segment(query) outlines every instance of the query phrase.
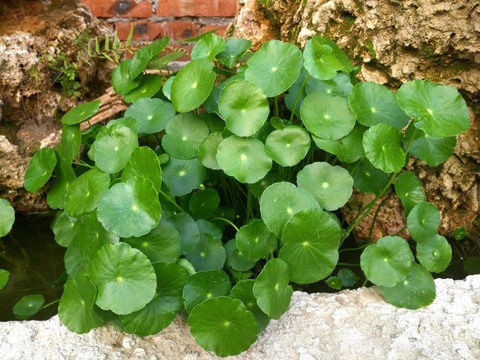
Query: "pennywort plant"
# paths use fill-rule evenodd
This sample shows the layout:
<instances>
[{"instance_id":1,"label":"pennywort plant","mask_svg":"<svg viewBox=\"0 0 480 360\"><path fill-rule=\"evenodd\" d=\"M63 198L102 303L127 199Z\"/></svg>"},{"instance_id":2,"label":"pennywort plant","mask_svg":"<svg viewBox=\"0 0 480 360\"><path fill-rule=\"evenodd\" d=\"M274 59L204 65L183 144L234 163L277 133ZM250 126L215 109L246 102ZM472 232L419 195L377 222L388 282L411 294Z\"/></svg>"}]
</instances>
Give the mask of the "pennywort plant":
<instances>
[{"instance_id":1,"label":"pennywort plant","mask_svg":"<svg viewBox=\"0 0 480 360\"><path fill-rule=\"evenodd\" d=\"M426 200L420 180L411 172L403 170L410 154L435 167L453 155L457 135L469 129L469 115L465 102L455 88L422 80L407 82L395 93L378 83L357 81L357 70L337 45L326 37L313 36L302 51L294 45L272 39L257 51L250 53L251 41L235 38L224 40L210 32L199 39L192 51L192 61L176 73L144 71L152 63L162 70L169 60L160 54L170 41L166 37L140 49L131 60L124 60L113 73L113 87L130 105L122 117L81 132L79 123L87 120L99 110L99 101L81 104L63 116L62 142L54 149L42 148L33 157L25 177L25 188L34 192L54 177L47 199L50 206L60 211L52 227L57 242L66 248L65 264L68 277L59 306L59 318L73 332L84 333L108 321L124 331L144 336L162 331L179 312L184 315L198 344L222 357L246 351L271 319L278 319L288 309L293 289L291 283L308 284L326 279L331 287L353 286L359 278L338 262L346 237L385 196L399 196L405 208L408 227L415 246L395 234L366 244L358 263L369 281L378 286L387 301L397 306L413 309L430 304L435 297L435 287L431 272L442 272L450 262L451 250L447 240L436 233L441 218L438 209ZM354 188L377 195L374 200L358 212L348 225L339 219L339 211L348 201Z\"/></svg>"}]
</instances>

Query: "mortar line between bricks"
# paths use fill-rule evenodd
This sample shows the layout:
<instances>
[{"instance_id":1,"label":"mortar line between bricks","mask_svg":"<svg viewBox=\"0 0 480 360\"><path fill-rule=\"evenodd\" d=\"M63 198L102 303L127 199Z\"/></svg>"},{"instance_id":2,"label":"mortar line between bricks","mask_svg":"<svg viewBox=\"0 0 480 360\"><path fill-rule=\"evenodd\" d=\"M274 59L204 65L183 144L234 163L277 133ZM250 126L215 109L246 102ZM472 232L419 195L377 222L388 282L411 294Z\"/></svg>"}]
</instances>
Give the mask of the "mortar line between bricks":
<instances>
[{"instance_id":1,"label":"mortar line between bricks","mask_svg":"<svg viewBox=\"0 0 480 360\"><path fill-rule=\"evenodd\" d=\"M132 18L120 17L116 17L100 18L110 23L120 22L149 21L153 23L162 22L182 21L195 22L202 22L209 23L213 22L220 25L228 24L232 22L236 17L194 17L190 16L178 17L161 17L151 16L153 17L146 18L130 17Z\"/></svg>"}]
</instances>

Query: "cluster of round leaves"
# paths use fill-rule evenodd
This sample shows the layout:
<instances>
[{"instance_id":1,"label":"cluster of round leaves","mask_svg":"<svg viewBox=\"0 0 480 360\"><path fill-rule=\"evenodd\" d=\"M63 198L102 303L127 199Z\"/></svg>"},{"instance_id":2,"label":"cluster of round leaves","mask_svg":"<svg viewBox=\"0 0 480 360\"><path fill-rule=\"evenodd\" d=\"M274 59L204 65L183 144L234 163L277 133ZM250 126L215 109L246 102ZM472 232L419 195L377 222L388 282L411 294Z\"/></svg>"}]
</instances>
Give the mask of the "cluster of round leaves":
<instances>
[{"instance_id":1,"label":"cluster of round leaves","mask_svg":"<svg viewBox=\"0 0 480 360\"><path fill-rule=\"evenodd\" d=\"M380 195L389 181L388 173L397 173L405 166L407 151L432 166L445 161L453 152L456 134L467 130L469 120L464 101L453 88L418 80L407 83L395 94L380 84L356 82L354 67L334 42L318 35L308 41L303 52L295 46L275 40L267 42L256 53L246 53L252 42L242 39L223 39L209 32L199 38L192 51L192 61L167 79L144 71L150 63L161 67L171 58L159 56L168 43L168 38L157 40L137 52L132 60L121 62L111 78L115 91L131 104L122 117L81 133L79 124L98 112L99 101L83 104L65 114L61 143L54 149L41 149L34 155L25 177L26 190L37 191L53 174L55 179L46 199L51 207L61 210L52 227L57 243L66 247L65 262L68 278L59 307L60 318L72 331L83 333L107 321L128 332L144 335L155 334L167 326L179 311L186 311L191 332L201 346L224 357L246 351L272 318L277 320L288 308L293 290L290 282L305 284L324 280L335 271L343 238L341 223L332 212L344 206L355 188ZM426 201L418 179L409 171L399 175L394 188L405 206L409 230L417 245L417 264L405 240L390 236L366 248L360 263L368 279L380 286L388 302L412 308L428 304L434 297L430 272L441 271L448 263L448 243L435 233L439 222L438 210ZM246 218L234 236L227 236L218 220L236 221L234 201L220 196L239 190L227 186L236 182L240 192L249 191L246 201L257 210L256 217ZM272 113L270 99L283 94L292 117L283 119ZM354 285L356 279L350 272L340 272L326 281L337 287ZM336 156L347 168L317 159L324 153ZM140 145L150 137L159 141L156 150ZM72 169L72 162L89 167Z\"/></svg>"}]
</instances>

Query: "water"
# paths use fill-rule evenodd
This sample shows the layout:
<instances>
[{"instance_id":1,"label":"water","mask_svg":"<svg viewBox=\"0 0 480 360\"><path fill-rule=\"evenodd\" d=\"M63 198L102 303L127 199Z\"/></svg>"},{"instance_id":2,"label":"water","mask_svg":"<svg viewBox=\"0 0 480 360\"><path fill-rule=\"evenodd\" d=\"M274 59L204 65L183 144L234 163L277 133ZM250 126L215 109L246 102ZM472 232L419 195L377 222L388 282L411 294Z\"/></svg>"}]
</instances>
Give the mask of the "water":
<instances>
[{"instance_id":1,"label":"water","mask_svg":"<svg viewBox=\"0 0 480 360\"><path fill-rule=\"evenodd\" d=\"M45 297L45 305L60 298L62 291L62 285L54 285L64 271L64 265L63 261L65 250L54 241L54 236L49 226L53 219L53 214L27 214L17 213L15 222L11 232L6 236L0 239L0 268L8 270L10 274L8 282L0 292L0 321L16 320L13 314L12 309L16 302L26 295L40 294ZM57 313L58 302L40 311L30 319L35 320L44 320L48 319Z\"/></svg>"}]
</instances>

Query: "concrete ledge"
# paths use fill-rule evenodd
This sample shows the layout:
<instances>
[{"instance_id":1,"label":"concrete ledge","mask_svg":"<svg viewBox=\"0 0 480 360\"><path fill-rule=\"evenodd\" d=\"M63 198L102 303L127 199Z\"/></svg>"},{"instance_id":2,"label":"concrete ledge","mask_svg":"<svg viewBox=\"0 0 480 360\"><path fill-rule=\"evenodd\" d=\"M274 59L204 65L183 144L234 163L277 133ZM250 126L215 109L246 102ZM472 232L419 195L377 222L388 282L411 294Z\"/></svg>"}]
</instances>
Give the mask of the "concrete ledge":
<instances>
[{"instance_id":1,"label":"concrete ledge","mask_svg":"<svg viewBox=\"0 0 480 360\"><path fill-rule=\"evenodd\" d=\"M288 312L277 321L272 321L250 350L230 359L247 360L269 359L302 360L325 359L433 359L437 360L464 359L480 359L480 274L459 281L436 279L437 299L429 307L414 311L396 308L386 303L376 288L364 288L332 294L310 294L295 292ZM213 353L206 352L196 344L185 323L179 317L166 329L155 336L141 337L120 333L111 327L106 326L82 335L71 333L60 322L57 315L47 321L0 322L0 358L7 360L30 359L147 359L172 360L217 359Z\"/></svg>"}]
</instances>

